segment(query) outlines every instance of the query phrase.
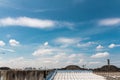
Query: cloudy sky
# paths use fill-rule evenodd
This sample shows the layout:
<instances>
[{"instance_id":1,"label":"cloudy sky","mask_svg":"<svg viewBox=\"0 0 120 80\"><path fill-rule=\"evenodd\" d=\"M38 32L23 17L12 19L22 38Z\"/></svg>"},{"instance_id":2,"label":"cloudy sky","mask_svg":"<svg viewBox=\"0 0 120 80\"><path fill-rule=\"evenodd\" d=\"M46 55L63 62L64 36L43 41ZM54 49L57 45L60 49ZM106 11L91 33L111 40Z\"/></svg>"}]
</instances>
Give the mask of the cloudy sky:
<instances>
[{"instance_id":1,"label":"cloudy sky","mask_svg":"<svg viewBox=\"0 0 120 80\"><path fill-rule=\"evenodd\" d=\"M12 68L23 68L27 66L36 67L36 68L41 67L53 68L54 67L64 67L71 64L82 66L84 64L87 68L91 68L100 67L106 64L106 59L110 58L111 60L111 64L115 65L119 67L120 67L120 58L119 60L120 54L120 8L120 1L118 0L51 0L0 0L0 66L8 66Z\"/></svg>"}]
</instances>

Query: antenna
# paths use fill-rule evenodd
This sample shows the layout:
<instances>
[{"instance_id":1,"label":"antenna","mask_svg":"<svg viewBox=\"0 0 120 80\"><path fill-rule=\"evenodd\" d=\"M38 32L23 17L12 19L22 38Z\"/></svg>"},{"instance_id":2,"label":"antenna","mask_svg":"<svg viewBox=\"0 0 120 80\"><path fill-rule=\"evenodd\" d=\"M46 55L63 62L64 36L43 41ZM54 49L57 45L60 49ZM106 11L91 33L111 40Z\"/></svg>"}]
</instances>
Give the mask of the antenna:
<instances>
[{"instance_id":1,"label":"antenna","mask_svg":"<svg viewBox=\"0 0 120 80\"><path fill-rule=\"evenodd\" d=\"M107 59L107 63L109 67L110 64L110 59Z\"/></svg>"},{"instance_id":2,"label":"antenna","mask_svg":"<svg viewBox=\"0 0 120 80\"><path fill-rule=\"evenodd\" d=\"M86 65L85 63L83 66L82 64L83 69L85 69Z\"/></svg>"},{"instance_id":3,"label":"antenna","mask_svg":"<svg viewBox=\"0 0 120 80\"><path fill-rule=\"evenodd\" d=\"M109 73L110 67L110 59L107 59L108 67L107 71L108 70Z\"/></svg>"}]
</instances>

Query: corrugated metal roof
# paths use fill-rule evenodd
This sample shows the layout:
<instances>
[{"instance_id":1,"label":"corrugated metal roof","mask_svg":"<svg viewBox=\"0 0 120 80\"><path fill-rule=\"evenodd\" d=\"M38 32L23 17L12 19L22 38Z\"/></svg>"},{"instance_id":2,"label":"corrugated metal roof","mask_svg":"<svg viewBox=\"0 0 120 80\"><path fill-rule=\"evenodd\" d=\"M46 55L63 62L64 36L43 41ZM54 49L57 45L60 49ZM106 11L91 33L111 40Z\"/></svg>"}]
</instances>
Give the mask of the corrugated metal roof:
<instances>
[{"instance_id":1,"label":"corrugated metal roof","mask_svg":"<svg viewBox=\"0 0 120 80\"><path fill-rule=\"evenodd\" d=\"M56 73L56 74L52 80L107 80L102 76L97 75L93 73L91 72L93 71L87 71L73 70L58 70Z\"/></svg>"}]
</instances>

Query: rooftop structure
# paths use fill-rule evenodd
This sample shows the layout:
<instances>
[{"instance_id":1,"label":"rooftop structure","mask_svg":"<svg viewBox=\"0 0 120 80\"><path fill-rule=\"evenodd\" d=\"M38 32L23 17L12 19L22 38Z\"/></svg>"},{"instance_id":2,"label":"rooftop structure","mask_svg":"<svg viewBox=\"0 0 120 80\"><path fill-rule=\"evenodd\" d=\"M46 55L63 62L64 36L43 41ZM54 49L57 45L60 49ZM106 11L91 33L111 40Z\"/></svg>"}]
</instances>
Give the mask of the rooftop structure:
<instances>
[{"instance_id":1,"label":"rooftop structure","mask_svg":"<svg viewBox=\"0 0 120 80\"><path fill-rule=\"evenodd\" d=\"M88 71L84 70L86 71L78 70L58 70L52 79L48 79L51 80L107 80L102 76L100 76L95 74L91 71Z\"/></svg>"}]
</instances>

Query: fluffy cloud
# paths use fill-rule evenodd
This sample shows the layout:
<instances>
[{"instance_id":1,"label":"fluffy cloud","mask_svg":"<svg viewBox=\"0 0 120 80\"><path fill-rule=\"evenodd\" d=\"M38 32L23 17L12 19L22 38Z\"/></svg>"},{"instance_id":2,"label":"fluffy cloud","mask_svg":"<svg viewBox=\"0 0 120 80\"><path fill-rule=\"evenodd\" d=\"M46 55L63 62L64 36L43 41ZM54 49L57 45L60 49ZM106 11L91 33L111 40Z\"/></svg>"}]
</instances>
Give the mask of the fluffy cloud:
<instances>
[{"instance_id":1,"label":"fluffy cloud","mask_svg":"<svg viewBox=\"0 0 120 80\"><path fill-rule=\"evenodd\" d=\"M48 42L46 42L42 45L36 50L31 54L34 56L41 56L50 55L54 54L62 52L61 53L64 51L62 49L54 47L48 45Z\"/></svg>"},{"instance_id":2,"label":"fluffy cloud","mask_svg":"<svg viewBox=\"0 0 120 80\"><path fill-rule=\"evenodd\" d=\"M110 48L119 47L120 45L114 44L110 44L108 47Z\"/></svg>"},{"instance_id":3,"label":"fluffy cloud","mask_svg":"<svg viewBox=\"0 0 120 80\"><path fill-rule=\"evenodd\" d=\"M50 43L46 42L45 41L44 46L48 46L48 44Z\"/></svg>"},{"instance_id":4,"label":"fluffy cloud","mask_svg":"<svg viewBox=\"0 0 120 80\"><path fill-rule=\"evenodd\" d=\"M109 53L108 52L104 52L102 53L97 53L91 56L91 58L102 58L110 56L109 55Z\"/></svg>"},{"instance_id":5,"label":"fluffy cloud","mask_svg":"<svg viewBox=\"0 0 120 80\"><path fill-rule=\"evenodd\" d=\"M98 24L104 26L108 26L119 25L120 23L120 18L113 18L111 19L104 19L99 21Z\"/></svg>"},{"instance_id":6,"label":"fluffy cloud","mask_svg":"<svg viewBox=\"0 0 120 80\"><path fill-rule=\"evenodd\" d=\"M96 48L97 51L99 51L103 50L104 47L102 45L98 45Z\"/></svg>"},{"instance_id":7,"label":"fluffy cloud","mask_svg":"<svg viewBox=\"0 0 120 80\"><path fill-rule=\"evenodd\" d=\"M20 44L19 41L18 41L14 39L10 39L9 42L10 45L13 46L18 46Z\"/></svg>"},{"instance_id":8,"label":"fluffy cloud","mask_svg":"<svg viewBox=\"0 0 120 80\"><path fill-rule=\"evenodd\" d=\"M0 41L0 46L5 46L5 42L4 41Z\"/></svg>"},{"instance_id":9,"label":"fluffy cloud","mask_svg":"<svg viewBox=\"0 0 120 80\"><path fill-rule=\"evenodd\" d=\"M59 68L64 67L68 65L75 64L73 65L77 65L81 63L82 64L84 59L83 59L82 55L78 54L77 53L74 57L70 57L74 55L75 54L60 53L62 54L59 53L57 54L56 54L52 56L43 56L45 57L42 56L37 58L31 59L20 57L15 58L0 62L0 65L5 66L7 66L13 68L19 68L30 67L34 67L38 68L42 67L45 68L43 67L50 68Z\"/></svg>"},{"instance_id":10,"label":"fluffy cloud","mask_svg":"<svg viewBox=\"0 0 120 80\"><path fill-rule=\"evenodd\" d=\"M5 60L0 63L0 65L5 66L12 68L24 68L25 65L27 67L26 63L27 65L27 60L24 59L24 57L15 57L17 58L13 58L5 61ZM11 66L11 64L12 64L12 65Z\"/></svg>"},{"instance_id":11,"label":"fluffy cloud","mask_svg":"<svg viewBox=\"0 0 120 80\"><path fill-rule=\"evenodd\" d=\"M38 68L42 67L43 70L44 67L49 68L59 68L64 67L68 65L73 65L71 64L75 65L79 65L77 64L82 65L84 62L84 55L82 54L77 54L73 53L67 54L70 52L65 51L64 53L61 51L60 51L56 53L51 55L47 54L47 52L44 52L48 55L40 55L36 57L31 58L27 58L21 57L14 58L7 60L2 61L2 63L0 60L0 65L5 66L7 66L13 68L19 68L30 67L34 67Z\"/></svg>"},{"instance_id":12,"label":"fluffy cloud","mask_svg":"<svg viewBox=\"0 0 120 80\"><path fill-rule=\"evenodd\" d=\"M31 54L34 56L43 56L48 55L46 56L54 54L61 52L61 54L63 50L59 48L53 47L48 45L48 42L46 42L42 45L36 50Z\"/></svg>"},{"instance_id":13,"label":"fluffy cloud","mask_svg":"<svg viewBox=\"0 0 120 80\"><path fill-rule=\"evenodd\" d=\"M37 58L37 61L38 59L40 63L41 61L41 64L47 65L50 64L51 66L54 65L56 65L52 67L62 67L72 64L77 64L75 65L82 64L84 60L83 57L84 59L84 55L80 53L79 54L77 53L73 53L73 51L67 48L55 47L49 46L51 45L47 46L43 45L41 46L36 50L32 53L33 56Z\"/></svg>"},{"instance_id":14,"label":"fluffy cloud","mask_svg":"<svg viewBox=\"0 0 120 80\"><path fill-rule=\"evenodd\" d=\"M111 44L107 47L112 48L113 48L117 45L114 44Z\"/></svg>"},{"instance_id":15,"label":"fluffy cloud","mask_svg":"<svg viewBox=\"0 0 120 80\"><path fill-rule=\"evenodd\" d=\"M35 51L34 52L32 55L35 56L48 55L52 54L57 51L56 49L44 48L40 49L42 48L39 49Z\"/></svg>"},{"instance_id":16,"label":"fluffy cloud","mask_svg":"<svg viewBox=\"0 0 120 80\"><path fill-rule=\"evenodd\" d=\"M82 58L84 57L80 54L75 54L61 53L57 53L51 56L47 55L49 56L41 56L37 59L41 62L43 63L41 64L46 64L47 67L49 63L51 66L49 66L50 68L53 64L54 66L52 67L64 67L68 65L74 64L77 65L81 63L82 64L84 59Z\"/></svg>"},{"instance_id":17,"label":"fluffy cloud","mask_svg":"<svg viewBox=\"0 0 120 80\"><path fill-rule=\"evenodd\" d=\"M99 45L95 48L98 49L102 49L105 48L101 45Z\"/></svg>"}]
</instances>

